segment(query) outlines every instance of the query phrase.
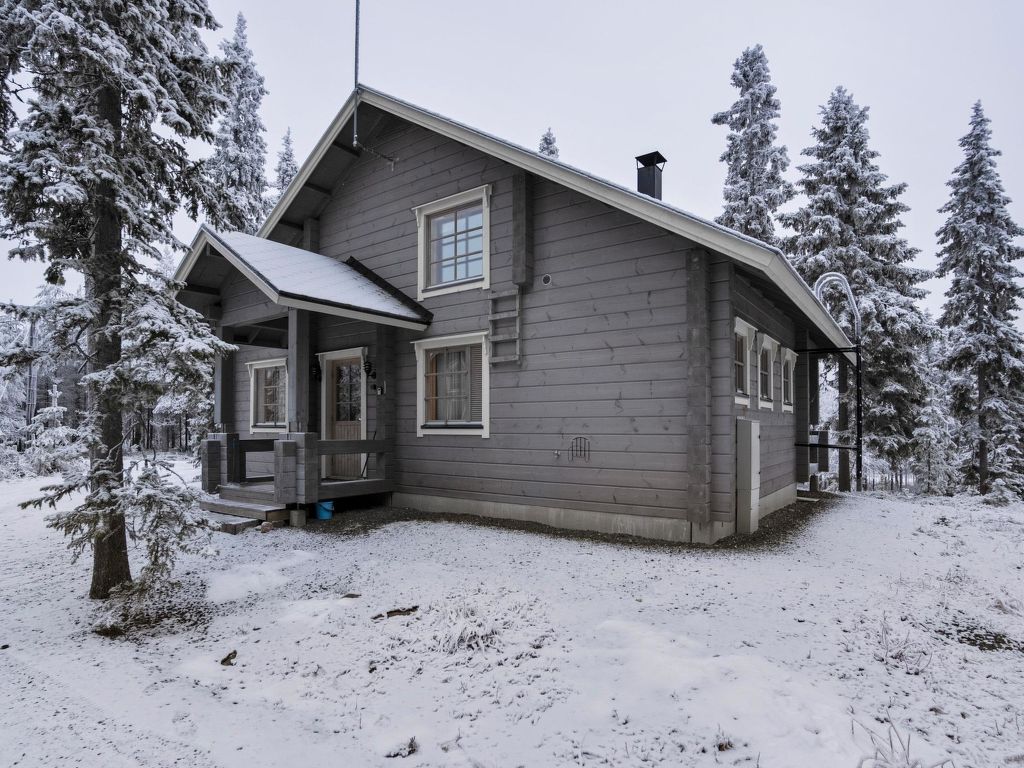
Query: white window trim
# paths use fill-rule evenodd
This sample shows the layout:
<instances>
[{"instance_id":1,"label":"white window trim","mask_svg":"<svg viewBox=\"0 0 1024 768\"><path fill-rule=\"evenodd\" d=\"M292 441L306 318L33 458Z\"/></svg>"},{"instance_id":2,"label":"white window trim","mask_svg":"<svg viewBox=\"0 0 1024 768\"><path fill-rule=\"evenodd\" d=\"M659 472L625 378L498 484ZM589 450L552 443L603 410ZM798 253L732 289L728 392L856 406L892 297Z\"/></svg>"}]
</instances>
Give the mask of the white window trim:
<instances>
[{"instance_id":1,"label":"white window trim","mask_svg":"<svg viewBox=\"0 0 1024 768\"><path fill-rule=\"evenodd\" d=\"M782 382L783 386L782 397L782 411L786 413L791 413L794 411L795 395L795 368L798 356L796 352L787 348L783 348L781 357L783 366L789 363L790 367L790 386L792 390L792 396L790 402L786 403L785 382L785 376L783 375Z\"/></svg>"},{"instance_id":2,"label":"white window trim","mask_svg":"<svg viewBox=\"0 0 1024 768\"><path fill-rule=\"evenodd\" d=\"M454 435L463 435L489 438L489 409L490 405L489 376L490 366L489 359L490 353L486 331L471 333L424 339L412 342L416 358L416 433L418 438L433 435L449 436ZM437 429L423 429L425 418L424 391L425 369L425 351L433 349L472 344L481 344L481 411L482 429L441 428Z\"/></svg>"},{"instance_id":3,"label":"white window trim","mask_svg":"<svg viewBox=\"0 0 1024 768\"><path fill-rule=\"evenodd\" d=\"M745 351L745 360L744 365L746 384L749 390L750 384L751 360L751 352L755 342L757 332L755 327L738 317L734 318L734 335L747 336L747 343ZM736 392L734 398L737 405L748 407L750 406L750 392L743 394ZM732 358L734 363L735 350L733 346L732 352ZM733 345L735 344L735 338L733 338Z\"/></svg>"},{"instance_id":4,"label":"white window trim","mask_svg":"<svg viewBox=\"0 0 1024 768\"><path fill-rule=\"evenodd\" d=\"M484 185L479 187L452 195L442 199L415 207L412 210L416 217L417 229L417 289L418 300L460 291L486 289L490 288L490 223L489 204L491 192L491 185ZM482 278L434 287L427 287L427 274L429 243L429 227L427 223L431 215L474 202L481 202L483 235L482 252Z\"/></svg>"},{"instance_id":5,"label":"white window trim","mask_svg":"<svg viewBox=\"0 0 1024 768\"><path fill-rule=\"evenodd\" d=\"M774 364L778 355L779 343L765 333L758 333L759 340L756 346L757 373L756 382L758 407L765 410L773 410L775 401L775 389ZM761 354L767 348L769 352L768 383L768 398L765 399L761 386Z\"/></svg>"},{"instance_id":6,"label":"white window trim","mask_svg":"<svg viewBox=\"0 0 1024 768\"><path fill-rule=\"evenodd\" d=\"M287 418L288 386L288 379L287 358L276 358L265 360L247 362L250 387L249 392L249 430L250 434L269 433L279 434L288 432ZM255 370L274 367L284 367L285 371L284 387L285 401L285 424L281 427L255 426L255 406L256 402L255 383Z\"/></svg>"}]
</instances>

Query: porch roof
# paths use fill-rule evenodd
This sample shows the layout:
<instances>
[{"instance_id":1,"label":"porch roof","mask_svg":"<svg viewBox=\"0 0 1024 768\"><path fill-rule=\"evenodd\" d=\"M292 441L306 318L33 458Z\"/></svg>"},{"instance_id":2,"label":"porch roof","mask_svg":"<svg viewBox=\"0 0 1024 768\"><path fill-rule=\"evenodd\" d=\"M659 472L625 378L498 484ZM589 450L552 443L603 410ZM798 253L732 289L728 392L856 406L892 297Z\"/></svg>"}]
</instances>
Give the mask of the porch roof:
<instances>
[{"instance_id":1,"label":"porch roof","mask_svg":"<svg viewBox=\"0 0 1024 768\"><path fill-rule=\"evenodd\" d=\"M420 330L426 328L432 317L430 312L354 260L343 262L327 256L262 238L237 232L219 232L203 224L193 241L189 252L176 271L175 280L186 283L195 264L208 247L216 251L264 293L274 304Z\"/></svg>"}]
</instances>

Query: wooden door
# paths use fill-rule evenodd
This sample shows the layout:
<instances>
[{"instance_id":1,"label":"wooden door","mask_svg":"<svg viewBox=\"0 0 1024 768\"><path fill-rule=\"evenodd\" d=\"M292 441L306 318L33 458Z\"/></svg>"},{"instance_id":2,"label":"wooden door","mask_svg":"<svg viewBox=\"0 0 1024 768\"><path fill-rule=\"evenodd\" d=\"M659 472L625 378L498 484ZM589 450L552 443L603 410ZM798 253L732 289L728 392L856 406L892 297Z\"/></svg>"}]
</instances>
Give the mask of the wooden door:
<instances>
[{"instance_id":1,"label":"wooden door","mask_svg":"<svg viewBox=\"0 0 1024 768\"><path fill-rule=\"evenodd\" d=\"M357 440L363 438L362 426L363 422L362 362L360 357L343 358L328 361L326 382L327 386L327 439L346 439ZM355 479L361 476L363 456L359 454L347 454L328 457L326 476L333 479Z\"/></svg>"}]
</instances>

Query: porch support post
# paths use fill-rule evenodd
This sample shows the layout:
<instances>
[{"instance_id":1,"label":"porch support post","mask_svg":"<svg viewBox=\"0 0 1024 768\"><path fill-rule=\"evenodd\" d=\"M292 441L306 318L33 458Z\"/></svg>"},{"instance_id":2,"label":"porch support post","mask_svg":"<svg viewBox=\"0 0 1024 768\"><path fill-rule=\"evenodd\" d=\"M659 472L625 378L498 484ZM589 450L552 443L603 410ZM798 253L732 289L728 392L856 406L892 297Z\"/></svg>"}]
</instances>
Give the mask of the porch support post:
<instances>
[{"instance_id":1,"label":"porch support post","mask_svg":"<svg viewBox=\"0 0 1024 768\"><path fill-rule=\"evenodd\" d=\"M214 408L213 419L216 429L226 433L231 432L235 429L234 396L235 384L234 380L235 366L234 354L228 354L215 360L214 367ZM220 340L228 340L228 329L220 324L215 331Z\"/></svg>"},{"instance_id":2,"label":"porch support post","mask_svg":"<svg viewBox=\"0 0 1024 768\"><path fill-rule=\"evenodd\" d=\"M376 411L377 436L386 442L386 451L375 458L378 479L387 479L393 474L393 466L388 465L393 459L397 416L395 404L397 392L395 357L396 337L396 329L391 326L377 325L375 343L377 385L384 388L383 394L377 396Z\"/></svg>"},{"instance_id":3,"label":"porch support post","mask_svg":"<svg viewBox=\"0 0 1024 768\"><path fill-rule=\"evenodd\" d=\"M297 443L291 440L284 439L275 441L274 446L274 484L275 502L283 504L295 503L297 495Z\"/></svg>"},{"instance_id":4,"label":"porch support post","mask_svg":"<svg viewBox=\"0 0 1024 768\"><path fill-rule=\"evenodd\" d=\"M318 443L318 434L305 432L303 433L290 433L286 436L286 440L295 442L295 492L294 501L299 504L312 504L318 501L320 473Z\"/></svg>"},{"instance_id":5,"label":"porch support post","mask_svg":"<svg viewBox=\"0 0 1024 768\"><path fill-rule=\"evenodd\" d=\"M221 481L221 441L207 438L201 441L201 466L202 490L208 493L216 493Z\"/></svg>"},{"instance_id":6,"label":"porch support post","mask_svg":"<svg viewBox=\"0 0 1024 768\"><path fill-rule=\"evenodd\" d=\"M798 354L794 370L794 401L796 442L801 443L809 442L810 430L810 390L817 387L817 381L810 381L809 354ZM809 481L810 448L797 446L796 453L795 479L797 483L804 483ZM799 327L796 339L796 349L806 349L810 347L807 331Z\"/></svg>"},{"instance_id":7,"label":"porch support post","mask_svg":"<svg viewBox=\"0 0 1024 768\"><path fill-rule=\"evenodd\" d=\"M311 363L310 325L310 312L293 308L288 310L287 421L290 432L306 432L309 428L310 415L309 402Z\"/></svg>"},{"instance_id":8,"label":"porch support post","mask_svg":"<svg viewBox=\"0 0 1024 768\"><path fill-rule=\"evenodd\" d=\"M840 444L847 445L851 443L849 431L849 365L845 355L840 355L838 367L838 430L840 438ZM846 492L851 490L850 451L839 451L838 464L838 475L839 490Z\"/></svg>"}]
</instances>

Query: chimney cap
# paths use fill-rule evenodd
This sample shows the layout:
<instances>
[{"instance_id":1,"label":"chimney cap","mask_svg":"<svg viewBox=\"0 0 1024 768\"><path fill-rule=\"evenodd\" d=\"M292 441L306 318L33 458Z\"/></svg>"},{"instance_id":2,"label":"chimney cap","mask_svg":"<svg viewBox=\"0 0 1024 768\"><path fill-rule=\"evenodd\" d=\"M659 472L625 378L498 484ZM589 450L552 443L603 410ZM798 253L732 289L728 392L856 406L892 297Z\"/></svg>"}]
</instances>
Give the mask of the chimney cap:
<instances>
[{"instance_id":1,"label":"chimney cap","mask_svg":"<svg viewBox=\"0 0 1024 768\"><path fill-rule=\"evenodd\" d=\"M657 150L641 155L635 157L638 164L638 168L656 166L660 167L667 163L667 159Z\"/></svg>"}]
</instances>

